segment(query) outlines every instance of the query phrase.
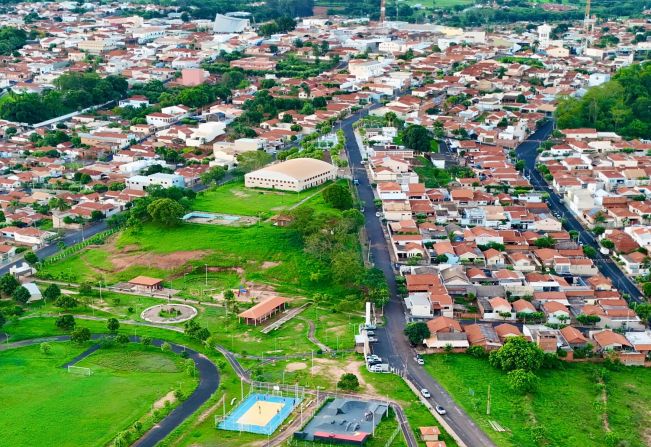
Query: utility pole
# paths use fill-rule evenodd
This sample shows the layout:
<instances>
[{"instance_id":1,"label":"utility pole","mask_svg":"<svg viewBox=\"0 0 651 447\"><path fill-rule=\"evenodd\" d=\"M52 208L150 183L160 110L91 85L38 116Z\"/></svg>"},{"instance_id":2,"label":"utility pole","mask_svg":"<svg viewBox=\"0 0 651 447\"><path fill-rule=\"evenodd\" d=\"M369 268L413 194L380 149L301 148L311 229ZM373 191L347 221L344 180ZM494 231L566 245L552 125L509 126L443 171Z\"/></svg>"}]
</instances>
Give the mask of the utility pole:
<instances>
[{"instance_id":1,"label":"utility pole","mask_svg":"<svg viewBox=\"0 0 651 447\"><path fill-rule=\"evenodd\" d=\"M490 389L490 384L488 384L488 388L487 405L486 414L489 415L490 415L491 398Z\"/></svg>"},{"instance_id":2,"label":"utility pole","mask_svg":"<svg viewBox=\"0 0 651 447\"><path fill-rule=\"evenodd\" d=\"M205 264L205 284L207 288L208 285L208 266L209 265Z\"/></svg>"}]
</instances>

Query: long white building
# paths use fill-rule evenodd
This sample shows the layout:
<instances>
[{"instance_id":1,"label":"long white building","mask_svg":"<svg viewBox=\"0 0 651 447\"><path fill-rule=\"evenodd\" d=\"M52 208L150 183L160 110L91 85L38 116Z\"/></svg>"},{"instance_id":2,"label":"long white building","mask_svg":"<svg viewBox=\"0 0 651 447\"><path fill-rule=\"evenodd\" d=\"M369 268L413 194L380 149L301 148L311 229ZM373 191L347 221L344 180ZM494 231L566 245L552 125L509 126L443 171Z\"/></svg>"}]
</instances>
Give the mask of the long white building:
<instances>
[{"instance_id":1,"label":"long white building","mask_svg":"<svg viewBox=\"0 0 651 447\"><path fill-rule=\"evenodd\" d=\"M297 158L270 165L256 171L245 174L245 187L256 188L275 189L289 191L300 191L320 185L328 181L336 178L337 169L332 165L326 162L320 160L309 158Z\"/></svg>"}]
</instances>

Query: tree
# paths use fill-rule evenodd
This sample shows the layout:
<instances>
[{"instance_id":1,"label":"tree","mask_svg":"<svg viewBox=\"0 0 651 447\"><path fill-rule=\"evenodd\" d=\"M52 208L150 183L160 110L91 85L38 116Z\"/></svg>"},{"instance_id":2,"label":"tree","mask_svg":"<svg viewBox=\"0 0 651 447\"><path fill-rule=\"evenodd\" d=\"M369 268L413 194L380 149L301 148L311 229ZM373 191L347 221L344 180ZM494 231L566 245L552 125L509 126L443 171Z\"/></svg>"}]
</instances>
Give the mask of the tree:
<instances>
[{"instance_id":1,"label":"tree","mask_svg":"<svg viewBox=\"0 0 651 447\"><path fill-rule=\"evenodd\" d=\"M20 286L13 292L12 297L14 300L20 303L25 304L31 298L31 294L30 293L24 286Z\"/></svg>"},{"instance_id":2,"label":"tree","mask_svg":"<svg viewBox=\"0 0 651 447\"><path fill-rule=\"evenodd\" d=\"M217 166L205 172L200 175L201 180L204 185L209 185L214 183L218 183L225 176L226 172L223 167Z\"/></svg>"},{"instance_id":3,"label":"tree","mask_svg":"<svg viewBox=\"0 0 651 447\"><path fill-rule=\"evenodd\" d=\"M536 247L541 248L552 248L555 246L556 240L549 236L545 236L547 237L543 237L536 239L535 243Z\"/></svg>"},{"instance_id":4,"label":"tree","mask_svg":"<svg viewBox=\"0 0 651 447\"><path fill-rule=\"evenodd\" d=\"M70 309L75 307L78 305L78 301L73 297L69 295L60 295L53 304L57 307L59 307L65 309Z\"/></svg>"},{"instance_id":5,"label":"tree","mask_svg":"<svg viewBox=\"0 0 651 447\"><path fill-rule=\"evenodd\" d=\"M181 221L181 217L185 214L185 210L177 201L167 198L155 199L151 204L148 205L147 210L153 221L158 223L163 226L170 227L178 225Z\"/></svg>"},{"instance_id":6,"label":"tree","mask_svg":"<svg viewBox=\"0 0 651 447\"><path fill-rule=\"evenodd\" d=\"M583 252L585 255L586 256L590 258L595 258L597 254L597 252L593 247L588 245L584 245L583 248Z\"/></svg>"},{"instance_id":7,"label":"tree","mask_svg":"<svg viewBox=\"0 0 651 447\"><path fill-rule=\"evenodd\" d=\"M507 373L507 382L512 390L520 394L532 393L537 388L538 378L533 372L523 369L516 369Z\"/></svg>"},{"instance_id":8,"label":"tree","mask_svg":"<svg viewBox=\"0 0 651 447\"><path fill-rule=\"evenodd\" d=\"M27 251L23 256L25 261L31 265L33 265L39 262L39 260L38 256L34 253L30 251Z\"/></svg>"},{"instance_id":9,"label":"tree","mask_svg":"<svg viewBox=\"0 0 651 447\"><path fill-rule=\"evenodd\" d=\"M422 322L413 322L415 323L410 323L405 326L404 332L411 344L415 346L422 344L424 340L430 337L430 331L426 323Z\"/></svg>"},{"instance_id":10,"label":"tree","mask_svg":"<svg viewBox=\"0 0 651 447\"><path fill-rule=\"evenodd\" d=\"M144 346L150 346L152 343L152 338L148 336L142 336L140 339L141 344Z\"/></svg>"},{"instance_id":11,"label":"tree","mask_svg":"<svg viewBox=\"0 0 651 447\"><path fill-rule=\"evenodd\" d=\"M50 343L46 342L42 342L41 344L40 342L39 348L40 352L45 355L49 355L52 349L52 345Z\"/></svg>"},{"instance_id":12,"label":"tree","mask_svg":"<svg viewBox=\"0 0 651 447\"><path fill-rule=\"evenodd\" d=\"M119 321L115 318L109 318L107 321L107 327L108 331L112 333L116 333L119 329L120 325Z\"/></svg>"},{"instance_id":13,"label":"tree","mask_svg":"<svg viewBox=\"0 0 651 447\"><path fill-rule=\"evenodd\" d=\"M73 330L76 324L75 320L73 316L69 314L58 316L55 322L56 327L62 330L67 331Z\"/></svg>"},{"instance_id":14,"label":"tree","mask_svg":"<svg viewBox=\"0 0 651 447\"><path fill-rule=\"evenodd\" d=\"M331 264L331 275L335 282L341 285L349 287L355 285L363 273L364 269L358 254L356 251L348 250L341 250L334 254Z\"/></svg>"},{"instance_id":15,"label":"tree","mask_svg":"<svg viewBox=\"0 0 651 447\"><path fill-rule=\"evenodd\" d=\"M43 295L45 299L51 301L49 302L54 302L61 295L61 291L58 285L54 284L50 284L45 290L43 293Z\"/></svg>"},{"instance_id":16,"label":"tree","mask_svg":"<svg viewBox=\"0 0 651 447\"><path fill-rule=\"evenodd\" d=\"M577 321L584 325L592 326L601 321L601 318L597 315L591 315L581 314L576 317Z\"/></svg>"},{"instance_id":17,"label":"tree","mask_svg":"<svg viewBox=\"0 0 651 447\"><path fill-rule=\"evenodd\" d=\"M522 369L528 371L534 371L541 368L544 356L544 352L536 345L528 341L523 337L508 337L501 348L496 351L491 352L489 359L490 365L505 371L510 371L518 369Z\"/></svg>"},{"instance_id":18,"label":"tree","mask_svg":"<svg viewBox=\"0 0 651 447\"><path fill-rule=\"evenodd\" d=\"M347 210L353 207L353 202L352 197L349 187L338 183L335 183L323 190L322 195L325 202L331 207L342 210Z\"/></svg>"},{"instance_id":19,"label":"tree","mask_svg":"<svg viewBox=\"0 0 651 447\"><path fill-rule=\"evenodd\" d=\"M12 275L6 272L0 279L0 291L3 295L8 296L12 295L15 290L20 286L20 282Z\"/></svg>"},{"instance_id":20,"label":"tree","mask_svg":"<svg viewBox=\"0 0 651 447\"><path fill-rule=\"evenodd\" d=\"M0 329L6 322L6 318L3 313L0 313Z\"/></svg>"},{"instance_id":21,"label":"tree","mask_svg":"<svg viewBox=\"0 0 651 447\"><path fill-rule=\"evenodd\" d=\"M591 230L594 235L598 236L602 235L605 231L606 230L605 227L601 226L596 226Z\"/></svg>"},{"instance_id":22,"label":"tree","mask_svg":"<svg viewBox=\"0 0 651 447\"><path fill-rule=\"evenodd\" d=\"M649 303L640 303L636 305L634 309L636 313L644 323L645 325L648 324L649 320L651 317L651 304Z\"/></svg>"},{"instance_id":23,"label":"tree","mask_svg":"<svg viewBox=\"0 0 651 447\"><path fill-rule=\"evenodd\" d=\"M172 350L171 345L167 342L163 342L160 348L162 352L169 352Z\"/></svg>"},{"instance_id":24,"label":"tree","mask_svg":"<svg viewBox=\"0 0 651 447\"><path fill-rule=\"evenodd\" d=\"M78 328L74 330L71 334L70 339L73 342L78 344L82 344L90 340L91 336L91 334L89 329L84 327L85 328Z\"/></svg>"},{"instance_id":25,"label":"tree","mask_svg":"<svg viewBox=\"0 0 651 447\"><path fill-rule=\"evenodd\" d=\"M344 373L340 378L337 384L338 388L342 390L349 391L356 391L359 387L359 381L356 375L351 373Z\"/></svg>"},{"instance_id":26,"label":"tree","mask_svg":"<svg viewBox=\"0 0 651 447\"><path fill-rule=\"evenodd\" d=\"M92 293L93 284L89 282L86 281L81 283L78 290L80 294L84 295L88 295Z\"/></svg>"},{"instance_id":27,"label":"tree","mask_svg":"<svg viewBox=\"0 0 651 447\"><path fill-rule=\"evenodd\" d=\"M601 245L605 248L609 249L613 249L615 246L614 242L608 239L604 239L601 241Z\"/></svg>"},{"instance_id":28,"label":"tree","mask_svg":"<svg viewBox=\"0 0 651 447\"><path fill-rule=\"evenodd\" d=\"M405 130L402 137L403 143L409 148L421 152L429 152L431 148L431 144L432 138L429 131L425 127L418 125L410 125Z\"/></svg>"}]
</instances>

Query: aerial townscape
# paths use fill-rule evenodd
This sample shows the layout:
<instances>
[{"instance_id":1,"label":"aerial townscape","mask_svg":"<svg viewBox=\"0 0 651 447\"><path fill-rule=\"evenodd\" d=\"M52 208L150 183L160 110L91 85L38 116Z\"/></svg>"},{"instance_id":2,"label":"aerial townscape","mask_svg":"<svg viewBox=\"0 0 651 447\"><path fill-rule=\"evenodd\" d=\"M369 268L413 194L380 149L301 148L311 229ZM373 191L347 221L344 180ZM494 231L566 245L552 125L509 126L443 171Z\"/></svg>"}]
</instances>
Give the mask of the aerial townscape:
<instances>
[{"instance_id":1,"label":"aerial townscape","mask_svg":"<svg viewBox=\"0 0 651 447\"><path fill-rule=\"evenodd\" d=\"M343 445L377 447L651 447L651 0L96 0L28 2L0 1L0 294L0 447L319 447Z\"/></svg>"}]
</instances>

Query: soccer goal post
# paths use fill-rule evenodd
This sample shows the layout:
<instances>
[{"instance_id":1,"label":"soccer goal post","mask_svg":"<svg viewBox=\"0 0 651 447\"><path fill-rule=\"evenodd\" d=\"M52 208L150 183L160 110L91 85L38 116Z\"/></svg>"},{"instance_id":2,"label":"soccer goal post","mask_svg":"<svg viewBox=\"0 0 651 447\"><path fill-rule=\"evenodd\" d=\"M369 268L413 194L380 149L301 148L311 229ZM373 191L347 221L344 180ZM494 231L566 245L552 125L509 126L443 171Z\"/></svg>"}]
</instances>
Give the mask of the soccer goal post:
<instances>
[{"instance_id":1,"label":"soccer goal post","mask_svg":"<svg viewBox=\"0 0 651 447\"><path fill-rule=\"evenodd\" d=\"M89 376L93 373L91 369L87 367L69 366L67 367L68 373L69 373L87 376Z\"/></svg>"}]
</instances>

